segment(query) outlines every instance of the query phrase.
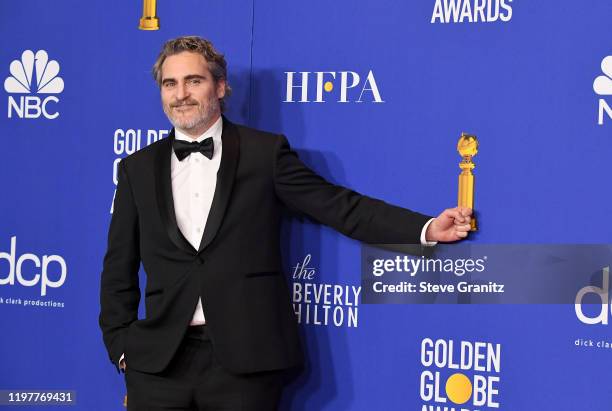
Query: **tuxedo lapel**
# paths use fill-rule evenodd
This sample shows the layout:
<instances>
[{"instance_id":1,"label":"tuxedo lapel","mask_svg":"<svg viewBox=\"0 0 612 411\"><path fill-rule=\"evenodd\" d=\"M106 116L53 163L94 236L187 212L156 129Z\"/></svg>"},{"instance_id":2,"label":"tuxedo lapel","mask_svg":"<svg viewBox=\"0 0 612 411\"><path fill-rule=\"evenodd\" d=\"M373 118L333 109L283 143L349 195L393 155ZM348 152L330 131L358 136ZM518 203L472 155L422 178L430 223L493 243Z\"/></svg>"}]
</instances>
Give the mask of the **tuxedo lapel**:
<instances>
[{"instance_id":1,"label":"tuxedo lapel","mask_svg":"<svg viewBox=\"0 0 612 411\"><path fill-rule=\"evenodd\" d=\"M239 135L236 126L223 117L222 144L222 154L213 200L198 252L202 252L213 240L219 229L225 213L230 198L239 157Z\"/></svg>"},{"instance_id":2,"label":"tuxedo lapel","mask_svg":"<svg viewBox=\"0 0 612 411\"><path fill-rule=\"evenodd\" d=\"M156 156L154 171L155 175L156 195L161 218L164 225L171 240L176 246L189 252L195 254L196 250L187 240L180 231L176 219L172 190L171 169L172 142L174 139L174 128L160 146Z\"/></svg>"}]
</instances>

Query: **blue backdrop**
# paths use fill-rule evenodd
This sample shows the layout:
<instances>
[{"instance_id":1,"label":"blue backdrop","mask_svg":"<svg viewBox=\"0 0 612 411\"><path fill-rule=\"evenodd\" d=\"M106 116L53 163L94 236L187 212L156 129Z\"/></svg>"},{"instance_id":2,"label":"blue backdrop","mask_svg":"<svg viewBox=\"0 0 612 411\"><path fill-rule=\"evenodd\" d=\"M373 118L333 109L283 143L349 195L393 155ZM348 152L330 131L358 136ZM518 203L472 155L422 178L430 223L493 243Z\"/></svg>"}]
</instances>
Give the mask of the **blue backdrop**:
<instances>
[{"instance_id":1,"label":"blue backdrop","mask_svg":"<svg viewBox=\"0 0 612 411\"><path fill-rule=\"evenodd\" d=\"M287 135L306 163L330 180L392 203L434 215L456 203L459 158L455 146L461 131L477 134L481 145L476 162L476 204L481 230L468 241L483 243L612 243L610 181L612 142L612 3L608 0L587 1L463 0L292 2L274 0L158 1L159 31L138 31L142 1L23 0L0 2L0 66L5 80L1 97L0 132L3 138L2 197L0 204L0 325L2 332L0 389L75 389L78 410L122 410L125 383L108 361L97 322L100 273L115 186L114 169L117 160L163 136L169 128L150 69L164 40L191 33L210 39L227 57L233 91L227 114L232 121ZM454 372L451 368L426 366L422 360L424 341L482 342L501 347L500 369L480 374L497 378L495 401L479 406L470 401L456 410L610 410L612 391L607 386L612 350L596 342L612 342L611 325L581 323L572 305L359 305L360 245L324 227L294 218L285 225L284 265L291 285L309 362L305 372L291 383L282 403L287 410L428 410L454 403L427 398L423 371L440 372L439 392L445 397L444 381ZM340 285L343 291L341 300L327 304L303 293L308 283L311 288ZM304 270L310 278L292 278ZM479 370L461 371L471 377ZM596 343L591 348L578 340Z\"/></svg>"}]
</instances>

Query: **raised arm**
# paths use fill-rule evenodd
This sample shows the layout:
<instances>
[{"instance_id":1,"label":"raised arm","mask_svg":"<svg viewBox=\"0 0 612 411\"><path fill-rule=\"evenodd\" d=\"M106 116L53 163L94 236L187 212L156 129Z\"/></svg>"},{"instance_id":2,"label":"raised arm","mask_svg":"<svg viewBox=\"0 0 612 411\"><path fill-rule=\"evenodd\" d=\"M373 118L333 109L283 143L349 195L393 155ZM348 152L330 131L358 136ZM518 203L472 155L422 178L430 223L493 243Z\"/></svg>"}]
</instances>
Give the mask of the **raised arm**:
<instances>
[{"instance_id":1,"label":"raised arm","mask_svg":"<svg viewBox=\"0 0 612 411\"><path fill-rule=\"evenodd\" d=\"M431 217L386 203L380 200L365 196L347 188L330 183L302 163L295 151L291 149L285 136L279 136L275 151L274 176L276 193L280 200L289 207L304 213L319 222L329 226L350 237L368 243L404 243L419 244L422 229Z\"/></svg>"}]
</instances>

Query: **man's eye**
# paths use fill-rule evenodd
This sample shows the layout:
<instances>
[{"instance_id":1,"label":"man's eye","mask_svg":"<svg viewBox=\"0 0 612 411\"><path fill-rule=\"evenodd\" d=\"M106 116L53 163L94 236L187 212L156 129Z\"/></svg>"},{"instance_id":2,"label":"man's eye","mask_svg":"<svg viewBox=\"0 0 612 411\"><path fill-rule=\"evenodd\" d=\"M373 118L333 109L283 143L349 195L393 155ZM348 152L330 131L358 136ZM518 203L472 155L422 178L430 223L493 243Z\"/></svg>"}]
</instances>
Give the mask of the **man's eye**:
<instances>
[{"instance_id":1,"label":"man's eye","mask_svg":"<svg viewBox=\"0 0 612 411\"><path fill-rule=\"evenodd\" d=\"M175 83L173 82L166 82L165 84L164 82L164 87L166 88L170 88L175 86Z\"/></svg>"},{"instance_id":2,"label":"man's eye","mask_svg":"<svg viewBox=\"0 0 612 411\"><path fill-rule=\"evenodd\" d=\"M190 80L190 83L193 85L197 85L201 83L201 80L199 79L194 79Z\"/></svg>"}]
</instances>

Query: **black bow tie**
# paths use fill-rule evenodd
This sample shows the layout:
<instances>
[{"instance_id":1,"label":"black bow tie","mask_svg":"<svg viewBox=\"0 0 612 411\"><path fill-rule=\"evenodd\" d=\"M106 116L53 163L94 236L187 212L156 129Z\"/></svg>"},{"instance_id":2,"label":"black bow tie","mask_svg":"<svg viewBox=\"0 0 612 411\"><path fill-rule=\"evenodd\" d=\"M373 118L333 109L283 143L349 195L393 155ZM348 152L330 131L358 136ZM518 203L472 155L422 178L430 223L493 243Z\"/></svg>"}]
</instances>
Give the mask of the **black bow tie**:
<instances>
[{"instance_id":1,"label":"black bow tie","mask_svg":"<svg viewBox=\"0 0 612 411\"><path fill-rule=\"evenodd\" d=\"M181 161L185 158L192 153L197 152L201 153L208 158L212 159L214 150L214 146L212 137L209 137L198 143L197 141L190 142L174 139L172 145L177 158Z\"/></svg>"}]
</instances>

